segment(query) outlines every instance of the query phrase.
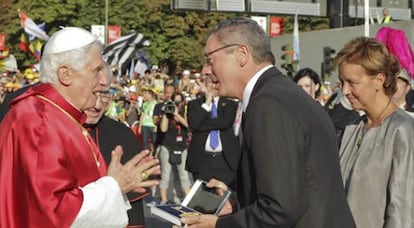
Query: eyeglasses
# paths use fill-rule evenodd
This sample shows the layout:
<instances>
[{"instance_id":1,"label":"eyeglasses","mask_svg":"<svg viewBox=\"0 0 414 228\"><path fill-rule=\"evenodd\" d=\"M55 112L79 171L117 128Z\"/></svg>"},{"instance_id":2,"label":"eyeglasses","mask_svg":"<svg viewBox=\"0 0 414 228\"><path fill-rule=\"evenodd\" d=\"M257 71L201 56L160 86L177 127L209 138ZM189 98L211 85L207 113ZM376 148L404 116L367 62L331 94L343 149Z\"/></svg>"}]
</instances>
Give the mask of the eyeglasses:
<instances>
[{"instance_id":1,"label":"eyeglasses","mask_svg":"<svg viewBox=\"0 0 414 228\"><path fill-rule=\"evenodd\" d=\"M109 92L111 91L101 91L99 94L99 98L101 102L106 103L107 103L111 100L112 96L113 95Z\"/></svg>"},{"instance_id":2,"label":"eyeglasses","mask_svg":"<svg viewBox=\"0 0 414 228\"><path fill-rule=\"evenodd\" d=\"M208 65L211 65L211 61L209 57L213 54L221 50L223 50L230 47L237 46L240 44L228 44L213 50L209 52L204 54L205 60Z\"/></svg>"}]
</instances>

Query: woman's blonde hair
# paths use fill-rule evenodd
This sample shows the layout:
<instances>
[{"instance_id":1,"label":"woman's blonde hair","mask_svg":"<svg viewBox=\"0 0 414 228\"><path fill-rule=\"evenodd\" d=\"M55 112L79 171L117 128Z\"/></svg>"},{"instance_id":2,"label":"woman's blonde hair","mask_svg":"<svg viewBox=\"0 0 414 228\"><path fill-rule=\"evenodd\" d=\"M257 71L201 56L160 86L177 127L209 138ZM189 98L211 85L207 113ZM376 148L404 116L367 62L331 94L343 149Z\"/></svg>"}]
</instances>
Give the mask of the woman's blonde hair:
<instances>
[{"instance_id":1,"label":"woman's blonde hair","mask_svg":"<svg viewBox=\"0 0 414 228\"><path fill-rule=\"evenodd\" d=\"M397 58L387 50L387 48L380 42L374 38L362 37L358 37L345 44L341 51L337 54L334 60L334 65L338 68L339 78L342 74L342 68L345 63L350 63L359 65L364 68L365 72L369 75L375 76L380 73L382 73L387 77L383 85L384 91L388 96L392 96L396 91L396 76L400 70L400 65Z\"/></svg>"}]
</instances>

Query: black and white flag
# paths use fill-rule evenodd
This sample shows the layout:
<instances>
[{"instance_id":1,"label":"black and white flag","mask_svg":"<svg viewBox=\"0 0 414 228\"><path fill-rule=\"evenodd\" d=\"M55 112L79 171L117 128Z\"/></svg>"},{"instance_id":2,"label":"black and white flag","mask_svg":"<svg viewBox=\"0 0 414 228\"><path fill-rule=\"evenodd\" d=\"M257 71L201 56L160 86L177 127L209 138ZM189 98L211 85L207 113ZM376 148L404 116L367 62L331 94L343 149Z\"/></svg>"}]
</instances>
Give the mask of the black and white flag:
<instances>
[{"instance_id":1,"label":"black and white flag","mask_svg":"<svg viewBox=\"0 0 414 228\"><path fill-rule=\"evenodd\" d=\"M134 31L130 35L123 36L113 42L106 47L103 52L103 56L106 62L110 65L115 65L119 66L120 72L121 73L123 69L127 69L125 65L128 64L135 55L137 51L139 51L142 47L150 45L150 42L144 38L143 34Z\"/></svg>"}]
</instances>

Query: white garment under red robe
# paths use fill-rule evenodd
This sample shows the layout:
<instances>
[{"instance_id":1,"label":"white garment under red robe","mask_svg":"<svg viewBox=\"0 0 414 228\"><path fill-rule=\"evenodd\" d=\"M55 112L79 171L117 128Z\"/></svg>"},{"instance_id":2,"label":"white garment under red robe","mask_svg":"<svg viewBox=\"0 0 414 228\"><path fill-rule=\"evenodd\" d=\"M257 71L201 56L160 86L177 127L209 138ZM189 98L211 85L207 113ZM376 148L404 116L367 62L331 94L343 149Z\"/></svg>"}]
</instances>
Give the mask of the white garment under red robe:
<instances>
[{"instance_id":1,"label":"white garment under red robe","mask_svg":"<svg viewBox=\"0 0 414 228\"><path fill-rule=\"evenodd\" d=\"M87 196L84 189L90 189L89 194L99 188L90 183L106 182L106 186L117 186L116 182L109 177L104 177L107 172L106 165L98 148L89 135L85 137L82 133L81 125L87 117L68 102L49 84L41 84L30 89L12 102L12 107L0 126L0 227L70 227L79 214L90 214L83 203ZM97 190L98 196L107 197L108 193ZM100 163L99 168L96 162Z\"/></svg>"}]
</instances>

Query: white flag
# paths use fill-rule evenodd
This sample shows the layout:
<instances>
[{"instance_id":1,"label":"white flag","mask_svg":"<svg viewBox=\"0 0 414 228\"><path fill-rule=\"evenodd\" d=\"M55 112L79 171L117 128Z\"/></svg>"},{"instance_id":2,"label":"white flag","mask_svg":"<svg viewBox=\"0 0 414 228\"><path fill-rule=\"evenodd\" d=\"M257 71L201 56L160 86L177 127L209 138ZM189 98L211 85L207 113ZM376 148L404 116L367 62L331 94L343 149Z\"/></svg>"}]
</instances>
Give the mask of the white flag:
<instances>
[{"instance_id":1,"label":"white flag","mask_svg":"<svg viewBox=\"0 0 414 228\"><path fill-rule=\"evenodd\" d=\"M298 15L298 10L297 8L294 20L293 40L293 52L294 50L293 56L293 60L295 61L299 61L300 59L300 54L299 37L299 32Z\"/></svg>"},{"instance_id":2,"label":"white flag","mask_svg":"<svg viewBox=\"0 0 414 228\"><path fill-rule=\"evenodd\" d=\"M39 28L33 20L28 17L27 16L25 13L19 11L19 15L21 23L21 25L25 32L29 34L39 38L43 40L48 40L49 38L49 37L43 30Z\"/></svg>"}]
</instances>

